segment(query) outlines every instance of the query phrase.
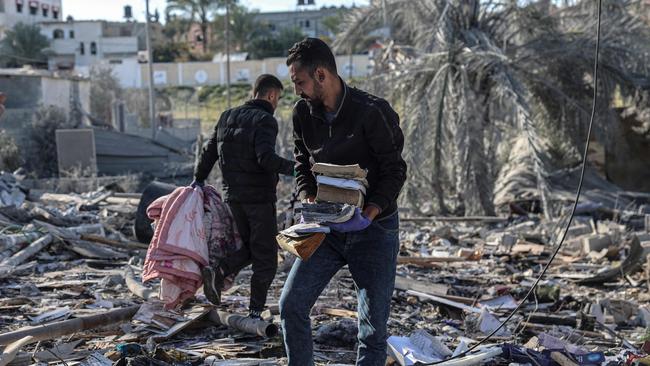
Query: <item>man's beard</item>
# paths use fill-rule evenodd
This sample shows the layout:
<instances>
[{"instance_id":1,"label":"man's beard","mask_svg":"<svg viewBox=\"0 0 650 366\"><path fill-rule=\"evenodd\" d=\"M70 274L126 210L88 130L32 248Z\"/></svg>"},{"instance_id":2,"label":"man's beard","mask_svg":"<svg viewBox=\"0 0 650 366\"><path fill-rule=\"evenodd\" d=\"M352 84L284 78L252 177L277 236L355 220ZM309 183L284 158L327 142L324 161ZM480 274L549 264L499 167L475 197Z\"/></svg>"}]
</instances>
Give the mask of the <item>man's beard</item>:
<instances>
[{"instance_id":1,"label":"man's beard","mask_svg":"<svg viewBox=\"0 0 650 366\"><path fill-rule=\"evenodd\" d=\"M301 96L304 99L312 106L315 107L319 107L323 106L324 101L323 94L323 89L320 85L316 84L315 83L313 94L313 96L309 96L303 93Z\"/></svg>"}]
</instances>

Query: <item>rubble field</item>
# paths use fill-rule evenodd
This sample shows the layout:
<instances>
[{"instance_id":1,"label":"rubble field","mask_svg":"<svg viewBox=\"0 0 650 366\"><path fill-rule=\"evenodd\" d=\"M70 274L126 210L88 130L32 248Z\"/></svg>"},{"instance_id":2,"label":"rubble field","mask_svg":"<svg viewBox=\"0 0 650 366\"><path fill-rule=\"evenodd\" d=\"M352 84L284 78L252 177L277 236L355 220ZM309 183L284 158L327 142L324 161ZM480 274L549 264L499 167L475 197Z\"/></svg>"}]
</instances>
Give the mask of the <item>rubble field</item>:
<instances>
[{"instance_id":1,"label":"rubble field","mask_svg":"<svg viewBox=\"0 0 650 366\"><path fill-rule=\"evenodd\" d=\"M139 277L148 245L136 241L133 229L141 194L122 192L116 184L83 194L60 194L22 187L19 177L6 173L0 176L0 348L0 366L37 364L88 365L286 365L277 302L294 256L281 251L280 266L268 299L266 337L230 321L228 316L247 313L249 270L242 271L218 308L209 305L201 291L179 311L166 311L156 299L156 283L143 285ZM532 365L599 365L650 364L650 336L650 263L645 259L650 250L650 206L644 205L615 209L584 205L570 228L566 241L539 286L507 325L476 352L445 364ZM537 214L502 217L413 217L405 213L401 215L401 245L389 325L389 364L404 365L441 361L465 350L492 331L519 304L549 259L566 219L548 220ZM317 365L353 365L357 354L355 285L345 268L334 277L312 311L315 356Z\"/></svg>"}]
</instances>

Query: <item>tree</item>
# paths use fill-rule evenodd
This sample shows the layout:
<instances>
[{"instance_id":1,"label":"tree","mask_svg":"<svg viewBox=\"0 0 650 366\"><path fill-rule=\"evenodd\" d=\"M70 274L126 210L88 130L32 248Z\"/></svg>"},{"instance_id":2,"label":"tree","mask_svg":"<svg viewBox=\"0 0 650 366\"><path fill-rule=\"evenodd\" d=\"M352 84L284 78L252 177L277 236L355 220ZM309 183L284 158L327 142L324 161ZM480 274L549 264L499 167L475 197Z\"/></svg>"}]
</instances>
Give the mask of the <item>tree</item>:
<instances>
[{"instance_id":1,"label":"tree","mask_svg":"<svg viewBox=\"0 0 650 366\"><path fill-rule=\"evenodd\" d=\"M270 34L266 34L253 39L248 48L248 51L251 58L260 59L270 57L279 57L286 56L289 48L306 37L297 26L296 28L282 28L277 35Z\"/></svg>"},{"instance_id":2,"label":"tree","mask_svg":"<svg viewBox=\"0 0 650 366\"><path fill-rule=\"evenodd\" d=\"M123 91L118 80L113 74L111 68L103 67L93 67L90 72L91 85L90 90L90 113L97 122L105 126L111 126L112 122L112 106L114 101L122 98Z\"/></svg>"},{"instance_id":3,"label":"tree","mask_svg":"<svg viewBox=\"0 0 650 366\"><path fill-rule=\"evenodd\" d=\"M184 37L190 28L191 20L186 18L180 17L175 14L170 14L169 11L166 11L165 18L165 23L163 27L162 32L165 37L167 41L180 42L184 40L183 36Z\"/></svg>"},{"instance_id":4,"label":"tree","mask_svg":"<svg viewBox=\"0 0 650 366\"><path fill-rule=\"evenodd\" d=\"M423 201L432 203L438 212L461 214L494 214L495 186L505 187L507 182L497 182L503 162L499 152L510 152L512 140L523 136L528 145L541 201L547 203L548 183L552 173L580 162L579 150L584 142L593 91L592 85L596 27L596 2L584 0L549 12L553 4L547 1L521 3L472 0L387 0L353 11L335 45L344 50L353 46L360 34L369 34L384 25L383 13L390 14L391 42L379 60L378 74L370 80L377 92L399 104L406 142L404 152L410 173L402 199L417 209ZM631 98L650 82L646 68L650 57L650 29L636 15L635 0L604 0L602 30L599 77L601 83L596 131L604 131L597 136L607 146L609 133L617 124L612 104L618 92L624 98ZM550 145L554 139L563 150L560 159L552 157ZM518 175L513 175L510 182L516 185ZM550 214L548 205L544 205L545 213ZM382 3L389 7L384 13Z\"/></svg>"},{"instance_id":5,"label":"tree","mask_svg":"<svg viewBox=\"0 0 650 366\"><path fill-rule=\"evenodd\" d=\"M224 8L229 0L167 0L167 13L175 12L179 12L185 16L185 17L198 22L201 30L202 38L202 44L204 52L207 52L209 44L208 36L208 30L212 18L218 10ZM236 3L236 0L231 0L230 3Z\"/></svg>"},{"instance_id":6,"label":"tree","mask_svg":"<svg viewBox=\"0 0 650 366\"><path fill-rule=\"evenodd\" d=\"M24 65L31 65L36 67L47 68L47 58L44 51L49 45L48 39L40 33L40 28L35 25L30 25L19 23L11 29L7 31L4 38L0 43L0 62L7 67L21 67Z\"/></svg>"},{"instance_id":7,"label":"tree","mask_svg":"<svg viewBox=\"0 0 650 366\"><path fill-rule=\"evenodd\" d=\"M232 5L230 8L230 25L229 29L230 35L230 46L232 51L241 52L247 49L251 41L263 34L265 29L263 24L255 19L257 13L249 11L244 5ZM222 35L221 31L225 29L225 15L218 15L214 21L214 29L220 30L216 34ZM215 44L218 49L225 49L225 37L218 37Z\"/></svg>"},{"instance_id":8,"label":"tree","mask_svg":"<svg viewBox=\"0 0 650 366\"><path fill-rule=\"evenodd\" d=\"M197 59L191 52L189 48L187 43L183 42L168 42L160 44L156 44L153 49L153 56L154 62L183 62L196 61Z\"/></svg>"},{"instance_id":9,"label":"tree","mask_svg":"<svg viewBox=\"0 0 650 366\"><path fill-rule=\"evenodd\" d=\"M56 106L44 106L35 111L29 134L31 142L29 155L24 159L27 170L33 173L39 178L52 177L56 176L58 171L57 164L52 162L57 162L56 129L71 129L78 128L79 124L66 116L65 110Z\"/></svg>"}]
</instances>

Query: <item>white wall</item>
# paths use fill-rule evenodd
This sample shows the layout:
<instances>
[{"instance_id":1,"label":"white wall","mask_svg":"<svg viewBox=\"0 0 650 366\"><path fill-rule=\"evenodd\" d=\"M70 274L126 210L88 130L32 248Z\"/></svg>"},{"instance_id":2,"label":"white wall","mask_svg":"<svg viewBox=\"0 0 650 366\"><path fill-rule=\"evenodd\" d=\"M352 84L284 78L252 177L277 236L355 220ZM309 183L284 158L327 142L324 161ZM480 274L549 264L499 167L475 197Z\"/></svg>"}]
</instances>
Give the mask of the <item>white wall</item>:
<instances>
[{"instance_id":1,"label":"white wall","mask_svg":"<svg viewBox=\"0 0 650 366\"><path fill-rule=\"evenodd\" d=\"M42 91L42 103L45 105L54 105L63 108L68 113L70 109L70 103L71 81L64 79L59 79L44 77L41 79Z\"/></svg>"},{"instance_id":2,"label":"white wall","mask_svg":"<svg viewBox=\"0 0 650 366\"><path fill-rule=\"evenodd\" d=\"M123 88L142 88L142 78L140 74L142 70L136 58L130 58L128 59L123 59L121 64L110 64L109 66L113 69L113 73L117 78Z\"/></svg>"},{"instance_id":3,"label":"white wall","mask_svg":"<svg viewBox=\"0 0 650 366\"><path fill-rule=\"evenodd\" d=\"M106 60L111 60L120 61L129 57L134 57L137 55L138 45L137 37L103 37L103 21L76 21L71 23L65 22L58 22L44 23L40 32L51 40L51 47L55 54L60 55L74 55L75 61L75 69L84 70L96 65L101 64ZM62 30L64 33L64 39L53 39L55 30ZM96 46L96 54L92 55L92 46L93 42ZM70 38L70 31L74 31L74 38ZM81 52L81 45L83 44L83 55Z\"/></svg>"}]
</instances>

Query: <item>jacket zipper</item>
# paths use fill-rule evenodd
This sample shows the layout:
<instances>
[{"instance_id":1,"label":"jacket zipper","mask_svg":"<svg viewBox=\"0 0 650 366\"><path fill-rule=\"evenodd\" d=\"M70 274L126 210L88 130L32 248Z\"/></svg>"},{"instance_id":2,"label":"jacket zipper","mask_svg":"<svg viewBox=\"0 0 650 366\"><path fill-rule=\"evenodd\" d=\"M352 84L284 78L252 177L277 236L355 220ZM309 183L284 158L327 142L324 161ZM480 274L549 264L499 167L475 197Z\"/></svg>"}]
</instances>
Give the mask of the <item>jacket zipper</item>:
<instances>
[{"instance_id":1,"label":"jacket zipper","mask_svg":"<svg viewBox=\"0 0 650 366\"><path fill-rule=\"evenodd\" d=\"M329 129L329 138L333 137L332 136L332 126L330 122Z\"/></svg>"}]
</instances>

